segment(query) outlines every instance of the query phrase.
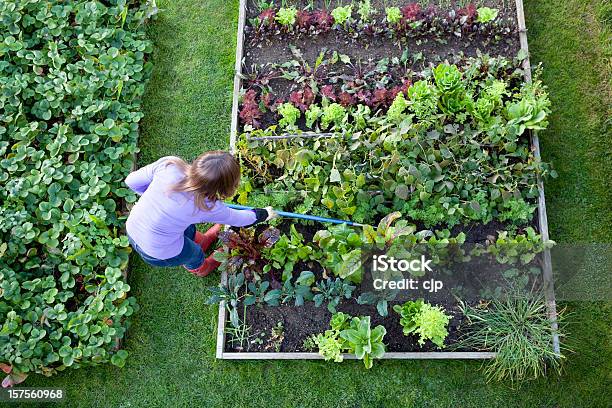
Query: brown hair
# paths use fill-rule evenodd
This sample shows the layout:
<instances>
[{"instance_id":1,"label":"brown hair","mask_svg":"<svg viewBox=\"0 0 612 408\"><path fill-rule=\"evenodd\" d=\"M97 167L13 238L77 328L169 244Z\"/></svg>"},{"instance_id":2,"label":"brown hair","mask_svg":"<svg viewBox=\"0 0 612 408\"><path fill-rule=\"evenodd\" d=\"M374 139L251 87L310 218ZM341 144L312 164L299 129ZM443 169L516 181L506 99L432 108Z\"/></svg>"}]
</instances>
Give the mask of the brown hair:
<instances>
[{"instance_id":1,"label":"brown hair","mask_svg":"<svg viewBox=\"0 0 612 408\"><path fill-rule=\"evenodd\" d=\"M207 201L213 202L220 199L225 199L233 195L238 187L240 180L240 166L236 158L229 153L224 151L210 151L201 155L190 164L178 157L168 159L167 163L175 165L186 175L181 181L171 187L170 191L176 192L193 193L195 205L199 208L205 210L211 210Z\"/></svg>"}]
</instances>

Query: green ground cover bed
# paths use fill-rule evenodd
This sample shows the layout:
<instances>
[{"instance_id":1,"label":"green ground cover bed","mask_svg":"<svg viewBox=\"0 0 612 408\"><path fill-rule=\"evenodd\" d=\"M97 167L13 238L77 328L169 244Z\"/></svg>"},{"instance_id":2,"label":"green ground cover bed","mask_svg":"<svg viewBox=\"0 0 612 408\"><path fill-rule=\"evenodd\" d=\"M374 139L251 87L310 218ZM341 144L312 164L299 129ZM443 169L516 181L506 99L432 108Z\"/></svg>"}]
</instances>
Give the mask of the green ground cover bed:
<instances>
[{"instance_id":1,"label":"green ground cover bed","mask_svg":"<svg viewBox=\"0 0 612 408\"><path fill-rule=\"evenodd\" d=\"M0 201L0 367L7 374L2 386L20 383L30 372L51 375L58 371L109 362L123 367L128 353L118 348L127 328L126 318L134 312L136 304L123 275L127 267L130 250L127 239L121 232L125 218L121 203L135 201L135 195L122 184L133 164L141 112L141 100L152 65L145 60L152 47L144 32L145 9L125 2L102 3L81 1L55 2L8 2L0 3L3 31L0 38Z\"/></svg>"}]
</instances>

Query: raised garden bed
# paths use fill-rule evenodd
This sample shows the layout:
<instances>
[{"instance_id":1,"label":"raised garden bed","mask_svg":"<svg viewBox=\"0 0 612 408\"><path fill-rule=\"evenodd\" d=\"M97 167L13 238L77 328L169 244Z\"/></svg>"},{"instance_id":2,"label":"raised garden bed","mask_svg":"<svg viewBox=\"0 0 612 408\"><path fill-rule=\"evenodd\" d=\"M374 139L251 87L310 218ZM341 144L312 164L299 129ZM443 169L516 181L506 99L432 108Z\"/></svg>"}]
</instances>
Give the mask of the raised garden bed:
<instances>
[{"instance_id":1,"label":"raised garden bed","mask_svg":"<svg viewBox=\"0 0 612 408\"><path fill-rule=\"evenodd\" d=\"M471 308L486 307L490 299L516 285L544 295L550 325L550 350L558 355L559 349L542 176L547 176L549 168L541 162L536 130L546 126L547 98L538 81L532 87L522 2L490 1L485 5L499 12L493 20L481 19L475 7L439 3L437 8L420 8L413 4L399 4L403 20L391 25L382 4L370 3L378 12L366 23L355 5L349 21L325 29L297 18L293 24L281 24L279 4L262 14L255 4L242 0L240 6L230 144L243 163L243 182L237 202L254 206L271 205L288 210L356 221L380 227L359 229L283 220L251 232L227 231L223 238L230 255L223 260L221 289L213 291L212 301L220 301L217 359L322 359L312 336L328 331L333 311L369 318L372 327L385 326L385 358L402 359L429 358L494 359L496 352L464 341L474 327L466 315ZM422 290L393 292L386 298L372 288L371 257L398 250L397 243L412 254L423 253L436 260L436 274L426 277L446 281L444 289L434 293ZM448 334L433 342L431 336L404 335L398 308L406 301L420 298L446 313ZM483 98L497 88L499 100L485 109ZM331 282L339 284L332 307L325 307L334 296L324 296ZM326 4L314 4L306 17L317 16ZM352 248L337 246L352 231ZM460 89L461 103L453 106L454 89ZM425 103L429 90L436 95L434 104ZM517 112L533 101L529 114ZM446 203L432 213L433 202ZM345 359L355 358L355 353L343 353ZM351 249L359 249L359 256L351 257ZM349 330L347 323L336 334ZM469 286L464 282L486 282ZM352 320L356 331L360 320Z\"/></svg>"}]
</instances>

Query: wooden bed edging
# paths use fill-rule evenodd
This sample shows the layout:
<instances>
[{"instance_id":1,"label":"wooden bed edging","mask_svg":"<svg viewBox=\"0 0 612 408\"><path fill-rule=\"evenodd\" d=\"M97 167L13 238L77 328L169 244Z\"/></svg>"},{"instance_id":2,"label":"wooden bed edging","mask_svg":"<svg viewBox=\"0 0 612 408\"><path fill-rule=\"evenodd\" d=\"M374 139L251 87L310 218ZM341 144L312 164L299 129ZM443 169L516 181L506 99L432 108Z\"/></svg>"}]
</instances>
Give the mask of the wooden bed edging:
<instances>
[{"instance_id":1,"label":"wooden bed edging","mask_svg":"<svg viewBox=\"0 0 612 408\"><path fill-rule=\"evenodd\" d=\"M448 359L490 359L495 357L497 353L485 352L388 352L380 359L429 359L433 360ZM320 354L312 352L253 352L224 352L221 358L231 360L253 360L266 359L289 360L295 359L314 360L324 360ZM354 354L343 354L344 360L357 360Z\"/></svg>"},{"instance_id":2,"label":"wooden bed edging","mask_svg":"<svg viewBox=\"0 0 612 408\"><path fill-rule=\"evenodd\" d=\"M218 315L218 326L216 352L216 359L238 360L320 360L324 358L317 353L299 352L272 352L268 353L260 352L225 352L225 332L226 314L225 301L220 301ZM231 120L230 151L234 152L238 129L238 119L239 97L241 85L244 38L244 30L246 18L246 0L240 0L238 26ZM549 316L553 331L553 349L555 353L560 354L560 345L559 341L556 305L550 250L546 249L543 253L543 270L544 292ZM492 352L387 352L382 359L484 359L491 359L496 357L496 353ZM528 46L527 31L524 13L523 0L515 0L516 4L520 43L521 49L526 52L527 58L522 62L526 81L531 83L532 77ZM538 174L537 181L539 193L538 202L538 211L539 231L544 241L549 241L549 234L543 181ZM531 143L535 158L541 161L541 154L537 132L531 132ZM227 272L221 271L221 284L227 284ZM346 360L352 360L356 357L351 354L342 354ZM287 138L286 134L282 136L273 138Z\"/></svg>"},{"instance_id":3,"label":"wooden bed edging","mask_svg":"<svg viewBox=\"0 0 612 408\"><path fill-rule=\"evenodd\" d=\"M553 350L556 354L560 354L560 345L558 329L556 302L554 290L554 282L550 249L545 249L543 253L543 262L542 266L543 272L544 294L553 333ZM525 78L528 83L532 81L532 76L528 45L527 30L525 19L523 0L516 0L517 16L519 31L519 36L521 49L525 52L526 58L523 62L523 67L525 74ZM538 173L537 180L539 194L538 201L538 208L539 228L542 239L546 242L550 239L548 227L544 185L540 176ZM537 160L541 160L541 154L538 136L536 130L531 133L531 142L534 155Z\"/></svg>"}]
</instances>

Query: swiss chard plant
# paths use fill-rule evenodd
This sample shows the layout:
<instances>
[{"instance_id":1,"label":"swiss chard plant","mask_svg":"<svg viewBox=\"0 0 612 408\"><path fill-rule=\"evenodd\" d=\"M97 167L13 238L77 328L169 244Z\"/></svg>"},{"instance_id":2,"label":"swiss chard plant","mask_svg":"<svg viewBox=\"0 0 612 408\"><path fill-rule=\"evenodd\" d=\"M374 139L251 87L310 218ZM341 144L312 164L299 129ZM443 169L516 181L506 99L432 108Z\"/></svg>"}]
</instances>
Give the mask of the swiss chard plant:
<instances>
[{"instance_id":1,"label":"swiss chard plant","mask_svg":"<svg viewBox=\"0 0 612 408\"><path fill-rule=\"evenodd\" d=\"M217 261L222 262L220 267L231 273L243 272L247 280L260 280L263 273L266 262L262 257L262 251L272 247L280 238L280 230L271 227L261 232L256 238L254 229L244 228L237 231L231 230L224 231L219 234L219 240L224 244L224 251L217 251L214 256Z\"/></svg>"}]
</instances>

